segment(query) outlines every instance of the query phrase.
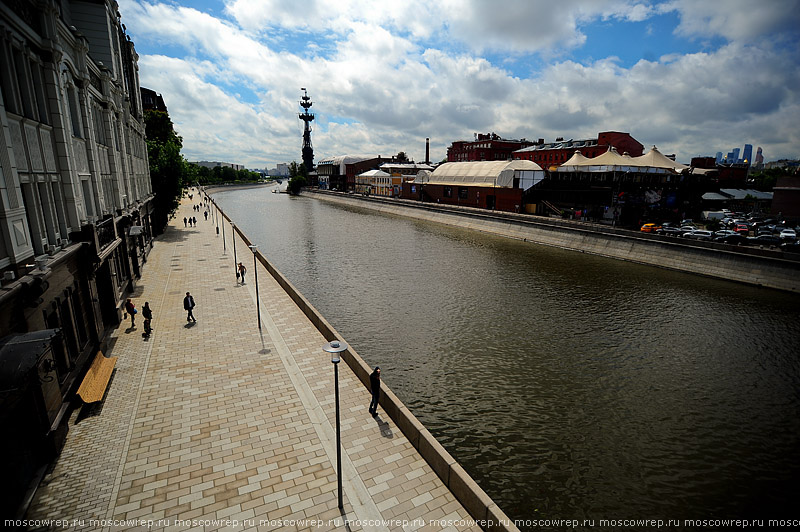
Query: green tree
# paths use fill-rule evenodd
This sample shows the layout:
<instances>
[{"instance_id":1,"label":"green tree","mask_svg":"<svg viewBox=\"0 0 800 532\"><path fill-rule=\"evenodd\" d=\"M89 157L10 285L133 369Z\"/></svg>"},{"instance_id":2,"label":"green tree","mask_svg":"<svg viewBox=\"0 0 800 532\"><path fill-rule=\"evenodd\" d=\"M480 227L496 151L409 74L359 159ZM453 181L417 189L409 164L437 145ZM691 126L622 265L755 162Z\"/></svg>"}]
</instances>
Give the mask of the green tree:
<instances>
[{"instance_id":1,"label":"green tree","mask_svg":"<svg viewBox=\"0 0 800 532\"><path fill-rule=\"evenodd\" d=\"M772 168L753 173L749 178L755 189L762 191L772 191L779 177L790 176L791 174L788 168Z\"/></svg>"},{"instance_id":2,"label":"green tree","mask_svg":"<svg viewBox=\"0 0 800 532\"><path fill-rule=\"evenodd\" d=\"M294 160L289 166L289 174L290 178L287 187L288 192L294 195L298 195L303 187L307 185L307 170L304 164L299 164Z\"/></svg>"},{"instance_id":3,"label":"green tree","mask_svg":"<svg viewBox=\"0 0 800 532\"><path fill-rule=\"evenodd\" d=\"M181 154L182 140L175 131L169 115L165 112L148 110L145 114L145 123L152 190L155 195L154 202L153 225L157 233L162 232L168 221L178 207L186 181L190 176L187 163Z\"/></svg>"}]
</instances>

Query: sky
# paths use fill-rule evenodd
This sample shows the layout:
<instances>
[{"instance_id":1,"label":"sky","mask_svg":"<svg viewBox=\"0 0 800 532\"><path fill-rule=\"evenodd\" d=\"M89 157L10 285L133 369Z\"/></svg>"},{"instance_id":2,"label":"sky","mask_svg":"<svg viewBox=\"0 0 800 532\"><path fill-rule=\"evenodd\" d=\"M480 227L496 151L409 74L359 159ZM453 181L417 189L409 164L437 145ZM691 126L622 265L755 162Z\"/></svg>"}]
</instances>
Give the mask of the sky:
<instances>
[{"instance_id":1,"label":"sky","mask_svg":"<svg viewBox=\"0 0 800 532\"><path fill-rule=\"evenodd\" d=\"M122 20L138 54L140 85L162 94L188 160L223 161L260 169L302 159L301 86L313 100L312 142L316 161L339 155L396 155L401 150L418 163L425 160L425 139L430 137L431 161L442 161L453 140L473 140L475 133L494 133L507 139L590 139L602 131L626 131L643 144L688 163L692 157L728 152L747 143L763 149L765 161L800 158L800 0L662 0L261 0L118 0Z\"/></svg>"}]
</instances>

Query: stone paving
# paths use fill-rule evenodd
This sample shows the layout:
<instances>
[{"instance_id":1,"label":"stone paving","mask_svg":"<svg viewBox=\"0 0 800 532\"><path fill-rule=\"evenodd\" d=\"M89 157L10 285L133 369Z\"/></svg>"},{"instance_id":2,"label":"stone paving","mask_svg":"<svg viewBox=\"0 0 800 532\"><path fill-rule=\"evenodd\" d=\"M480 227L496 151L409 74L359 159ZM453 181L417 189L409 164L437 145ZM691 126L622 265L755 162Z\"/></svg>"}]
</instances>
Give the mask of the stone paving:
<instances>
[{"instance_id":1,"label":"stone paving","mask_svg":"<svg viewBox=\"0 0 800 532\"><path fill-rule=\"evenodd\" d=\"M226 249L211 216L207 222L185 199L166 232L155 243L132 298L139 310L147 300L154 312L152 337L144 340L141 312L133 329L128 318L113 334L107 356L119 357L105 400L97 406L77 408L71 417L66 445L57 463L41 484L27 516L39 529L112 530L481 530L383 410L375 419L367 413L370 394L345 364L339 364L344 513L338 507L336 460L334 374L329 355L321 350L326 341L261 265L257 266L262 328L258 327L252 252L237 238L237 256L248 268L245 285L235 279L231 226L225 223ZM188 323L181 301L188 290L196 300L195 323ZM183 227L183 216L197 216L197 227ZM66 522L46 524L58 518Z\"/></svg>"}]
</instances>

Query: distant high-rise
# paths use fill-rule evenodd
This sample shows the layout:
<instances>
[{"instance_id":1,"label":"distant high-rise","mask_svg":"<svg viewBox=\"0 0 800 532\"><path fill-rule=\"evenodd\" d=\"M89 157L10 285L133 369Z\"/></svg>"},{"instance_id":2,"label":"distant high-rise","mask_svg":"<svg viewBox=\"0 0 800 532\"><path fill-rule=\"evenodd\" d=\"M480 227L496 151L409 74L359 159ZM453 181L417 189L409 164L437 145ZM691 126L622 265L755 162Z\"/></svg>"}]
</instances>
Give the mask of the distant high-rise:
<instances>
[{"instance_id":1,"label":"distant high-rise","mask_svg":"<svg viewBox=\"0 0 800 532\"><path fill-rule=\"evenodd\" d=\"M757 150L756 154L755 163L758 167L759 166L763 165L764 161L763 155L761 147L758 147Z\"/></svg>"},{"instance_id":2,"label":"distant high-rise","mask_svg":"<svg viewBox=\"0 0 800 532\"><path fill-rule=\"evenodd\" d=\"M752 145L750 144L745 144L744 146L744 150L742 160L743 158L742 162L746 164L750 164L753 162L752 159Z\"/></svg>"},{"instance_id":3,"label":"distant high-rise","mask_svg":"<svg viewBox=\"0 0 800 532\"><path fill-rule=\"evenodd\" d=\"M311 142L311 133L310 122L314 120L314 114L310 113L309 109L313 104L311 100L307 95L307 92L305 88L301 88L304 92L300 105L304 108L304 112L299 114L299 118L304 121L304 128L302 152L302 160L308 174L312 174L314 167L313 158L313 148Z\"/></svg>"},{"instance_id":4,"label":"distant high-rise","mask_svg":"<svg viewBox=\"0 0 800 532\"><path fill-rule=\"evenodd\" d=\"M722 152L717 152L716 155L716 163L718 164L722 163L723 159L723 155Z\"/></svg>"}]
</instances>

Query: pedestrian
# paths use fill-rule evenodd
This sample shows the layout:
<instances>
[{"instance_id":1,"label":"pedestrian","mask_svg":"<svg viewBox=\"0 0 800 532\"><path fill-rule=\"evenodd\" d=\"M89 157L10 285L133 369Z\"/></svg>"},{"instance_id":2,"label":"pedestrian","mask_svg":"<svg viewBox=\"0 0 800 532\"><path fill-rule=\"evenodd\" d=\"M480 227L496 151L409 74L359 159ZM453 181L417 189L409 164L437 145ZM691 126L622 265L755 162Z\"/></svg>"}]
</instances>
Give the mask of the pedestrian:
<instances>
[{"instance_id":1,"label":"pedestrian","mask_svg":"<svg viewBox=\"0 0 800 532\"><path fill-rule=\"evenodd\" d=\"M184 309L187 310L187 322L191 321L196 323L196 320L193 315L193 309L195 306L195 302L193 298L190 293L191 292L186 292L186 295L184 299Z\"/></svg>"},{"instance_id":2,"label":"pedestrian","mask_svg":"<svg viewBox=\"0 0 800 532\"><path fill-rule=\"evenodd\" d=\"M204 213L205 219L207 222L208 218L208 213L207 209Z\"/></svg>"},{"instance_id":3,"label":"pedestrian","mask_svg":"<svg viewBox=\"0 0 800 532\"><path fill-rule=\"evenodd\" d=\"M145 302L142 312L144 320L144 331L142 335L145 339L149 338L149 337L152 332L151 321L152 323L152 311L149 306L149 302Z\"/></svg>"},{"instance_id":4,"label":"pedestrian","mask_svg":"<svg viewBox=\"0 0 800 532\"><path fill-rule=\"evenodd\" d=\"M238 267L238 275L241 279L241 283L245 285L245 280L246 268L242 262L239 262Z\"/></svg>"},{"instance_id":5,"label":"pedestrian","mask_svg":"<svg viewBox=\"0 0 800 532\"><path fill-rule=\"evenodd\" d=\"M126 313L130 316L131 320L131 328L135 328L135 315L137 312L137 310L129 297L124 305Z\"/></svg>"},{"instance_id":6,"label":"pedestrian","mask_svg":"<svg viewBox=\"0 0 800 532\"><path fill-rule=\"evenodd\" d=\"M379 401L380 395L380 388L381 384L380 375L380 369L377 365L374 370L370 375L370 379L372 398L369 408L369 412L371 413L373 417L377 416L377 409Z\"/></svg>"},{"instance_id":7,"label":"pedestrian","mask_svg":"<svg viewBox=\"0 0 800 532\"><path fill-rule=\"evenodd\" d=\"M192 217L193 223L194 226L196 227L197 220L196 217Z\"/></svg>"},{"instance_id":8,"label":"pedestrian","mask_svg":"<svg viewBox=\"0 0 800 532\"><path fill-rule=\"evenodd\" d=\"M183 220L184 222L184 226L187 227L187 217L184 217Z\"/></svg>"}]
</instances>

